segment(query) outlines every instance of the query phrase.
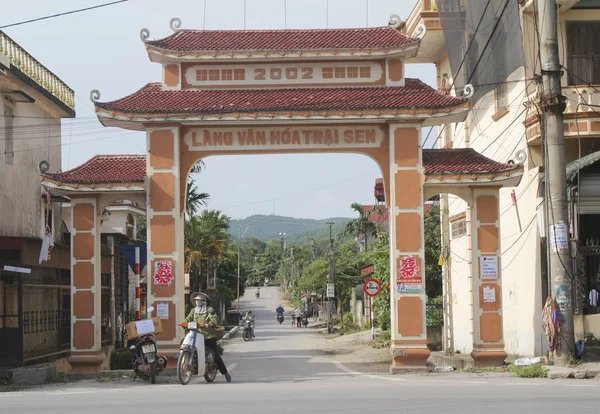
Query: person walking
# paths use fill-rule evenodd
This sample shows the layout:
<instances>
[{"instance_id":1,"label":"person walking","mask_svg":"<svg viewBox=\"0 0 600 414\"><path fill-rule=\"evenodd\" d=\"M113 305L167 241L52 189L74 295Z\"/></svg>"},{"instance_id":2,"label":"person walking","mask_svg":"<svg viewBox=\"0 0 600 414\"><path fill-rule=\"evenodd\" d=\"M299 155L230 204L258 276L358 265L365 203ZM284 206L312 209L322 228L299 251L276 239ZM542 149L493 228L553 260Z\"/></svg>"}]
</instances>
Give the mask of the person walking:
<instances>
[{"instance_id":1,"label":"person walking","mask_svg":"<svg viewBox=\"0 0 600 414\"><path fill-rule=\"evenodd\" d=\"M301 327L301 323L303 312L301 306L297 306L299 307L294 311L294 316L296 323L296 327L299 328Z\"/></svg>"}]
</instances>

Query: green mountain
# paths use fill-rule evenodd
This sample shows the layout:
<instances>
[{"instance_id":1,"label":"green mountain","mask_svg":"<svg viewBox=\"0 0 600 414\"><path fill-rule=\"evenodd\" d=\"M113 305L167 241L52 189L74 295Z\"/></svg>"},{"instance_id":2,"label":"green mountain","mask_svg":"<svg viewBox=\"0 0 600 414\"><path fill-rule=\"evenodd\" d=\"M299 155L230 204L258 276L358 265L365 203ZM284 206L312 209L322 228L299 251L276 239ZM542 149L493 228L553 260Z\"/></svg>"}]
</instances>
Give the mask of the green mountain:
<instances>
[{"instance_id":1,"label":"green mountain","mask_svg":"<svg viewBox=\"0 0 600 414\"><path fill-rule=\"evenodd\" d=\"M336 222L332 227L333 238L337 238L342 233L345 225L351 218L335 218L319 220L311 219L300 219L291 217L277 216L254 215L243 219L231 219L229 231L234 242L237 238L239 228L241 236L245 233L245 237L253 236L264 241L268 241L280 238L279 233L286 233L288 244L304 244L308 238L329 238L329 226L325 223L332 220Z\"/></svg>"}]
</instances>

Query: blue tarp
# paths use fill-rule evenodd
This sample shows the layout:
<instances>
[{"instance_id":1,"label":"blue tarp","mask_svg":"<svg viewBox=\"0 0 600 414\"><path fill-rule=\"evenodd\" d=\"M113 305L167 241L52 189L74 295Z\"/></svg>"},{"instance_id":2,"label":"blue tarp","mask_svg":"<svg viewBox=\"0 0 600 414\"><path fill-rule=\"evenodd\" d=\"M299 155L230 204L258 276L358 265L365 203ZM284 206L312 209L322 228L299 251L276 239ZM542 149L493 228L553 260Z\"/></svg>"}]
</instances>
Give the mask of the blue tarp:
<instances>
[{"instance_id":1,"label":"blue tarp","mask_svg":"<svg viewBox=\"0 0 600 414\"><path fill-rule=\"evenodd\" d=\"M140 248L140 273L142 273L147 263L147 244L122 244L118 247L125 258L130 268L135 272L135 248L138 247Z\"/></svg>"}]
</instances>

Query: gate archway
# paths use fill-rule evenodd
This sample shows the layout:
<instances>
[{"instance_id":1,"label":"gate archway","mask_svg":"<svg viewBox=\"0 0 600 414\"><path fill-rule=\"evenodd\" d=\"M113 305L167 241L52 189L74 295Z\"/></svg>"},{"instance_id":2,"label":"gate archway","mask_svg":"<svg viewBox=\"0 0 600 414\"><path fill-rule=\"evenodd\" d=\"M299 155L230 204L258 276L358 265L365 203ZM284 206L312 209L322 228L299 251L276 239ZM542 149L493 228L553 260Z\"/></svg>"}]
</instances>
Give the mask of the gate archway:
<instances>
[{"instance_id":1,"label":"gate archway","mask_svg":"<svg viewBox=\"0 0 600 414\"><path fill-rule=\"evenodd\" d=\"M87 192L87 201L77 202L73 212L73 298L79 293L78 281L99 273L92 241L96 226L99 198L115 192L145 192L148 224L148 302L167 303L170 317L163 321L163 333L159 335L161 350L177 352L180 333L176 326L184 311L183 241L184 201L188 173L195 161L212 155L352 152L370 156L381 168L390 216L391 285L395 287L391 300L392 329L391 371L425 366L428 355L426 332L424 274L423 203L428 194L467 191L473 196L478 222L474 262L482 255L499 256L499 226L497 208L499 187L518 185L523 168L493 161L469 149L440 150L422 149L421 128L465 119L469 106L468 98L443 95L417 79L405 78L405 63L417 53L421 39L408 37L394 25L374 28L306 30L230 31L181 30L178 19L171 20L172 35L152 42L146 29L140 33L150 60L163 65L163 82L149 84L130 95L114 101L100 103L98 91L91 92L97 116L103 124L147 133L147 153L144 160L131 158L129 165L115 162L111 170L95 171L93 185L75 185L67 180L70 172L42 175L42 184L75 197ZM71 360L75 370L90 370L98 366L99 339L82 340L93 331L95 313L81 322L75 306ZM502 330L501 305L481 319L487 326L477 341L476 364L500 364L505 358ZM172 269L169 279L153 278L154 269ZM131 169L139 170L143 162L146 175L142 180L127 173ZM500 288L501 273L498 267L494 288ZM91 299L96 303L98 295L88 288ZM74 170L94 169L87 164Z\"/></svg>"}]
</instances>

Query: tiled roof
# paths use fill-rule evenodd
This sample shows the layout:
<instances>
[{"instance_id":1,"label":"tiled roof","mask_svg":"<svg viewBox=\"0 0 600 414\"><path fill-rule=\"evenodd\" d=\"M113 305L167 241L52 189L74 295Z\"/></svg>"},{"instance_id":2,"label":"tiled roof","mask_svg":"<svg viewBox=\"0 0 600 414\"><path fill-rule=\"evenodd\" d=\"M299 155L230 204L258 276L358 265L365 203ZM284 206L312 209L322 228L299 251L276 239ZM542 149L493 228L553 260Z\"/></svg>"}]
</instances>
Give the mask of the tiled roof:
<instances>
[{"instance_id":1,"label":"tiled roof","mask_svg":"<svg viewBox=\"0 0 600 414\"><path fill-rule=\"evenodd\" d=\"M331 88L290 88L241 90L237 89L222 90L210 89L163 90L160 83L150 83L131 95L111 102L95 102L96 107L107 110L127 113L166 114L211 114L302 111L392 109L430 109L459 106L466 103L467 99L442 94L417 79L406 79L406 87L353 87Z\"/></svg>"},{"instance_id":2,"label":"tiled roof","mask_svg":"<svg viewBox=\"0 0 600 414\"><path fill-rule=\"evenodd\" d=\"M180 30L165 38L148 42L147 45L151 47L166 50L184 52L207 51L218 51L307 50L345 49L370 49L389 48L417 44L420 40L406 35L395 29L388 27L376 27L374 28L327 29L260 30Z\"/></svg>"},{"instance_id":3,"label":"tiled roof","mask_svg":"<svg viewBox=\"0 0 600 414\"><path fill-rule=\"evenodd\" d=\"M146 155L98 155L85 163L69 171L58 173L45 173L44 176L62 183L85 184L120 183L143 183L146 176ZM501 163L491 160L471 149L423 149L423 156L424 170L426 175L447 174L464 174L493 173L517 169L518 166ZM388 217L388 209L383 205L381 217L377 212L370 213L369 220L376 222L385 222ZM363 206L365 213L373 206Z\"/></svg>"},{"instance_id":4,"label":"tiled roof","mask_svg":"<svg viewBox=\"0 0 600 414\"><path fill-rule=\"evenodd\" d=\"M57 173L45 173L44 176L63 183L89 184L112 183L144 183L146 175L146 155L97 155L83 164L75 168L68 171Z\"/></svg>"},{"instance_id":5,"label":"tiled roof","mask_svg":"<svg viewBox=\"0 0 600 414\"><path fill-rule=\"evenodd\" d=\"M364 214L368 214L368 221L376 224L381 223L386 223L388 220L388 208L384 205L377 206L379 210L370 211L376 206L372 205L362 205L363 210Z\"/></svg>"},{"instance_id":6,"label":"tiled roof","mask_svg":"<svg viewBox=\"0 0 600 414\"><path fill-rule=\"evenodd\" d=\"M423 167L426 175L449 174L473 174L496 173L518 169L519 165L498 162L488 158L471 148L461 148L457 149L423 149L422 153L423 159Z\"/></svg>"}]
</instances>

